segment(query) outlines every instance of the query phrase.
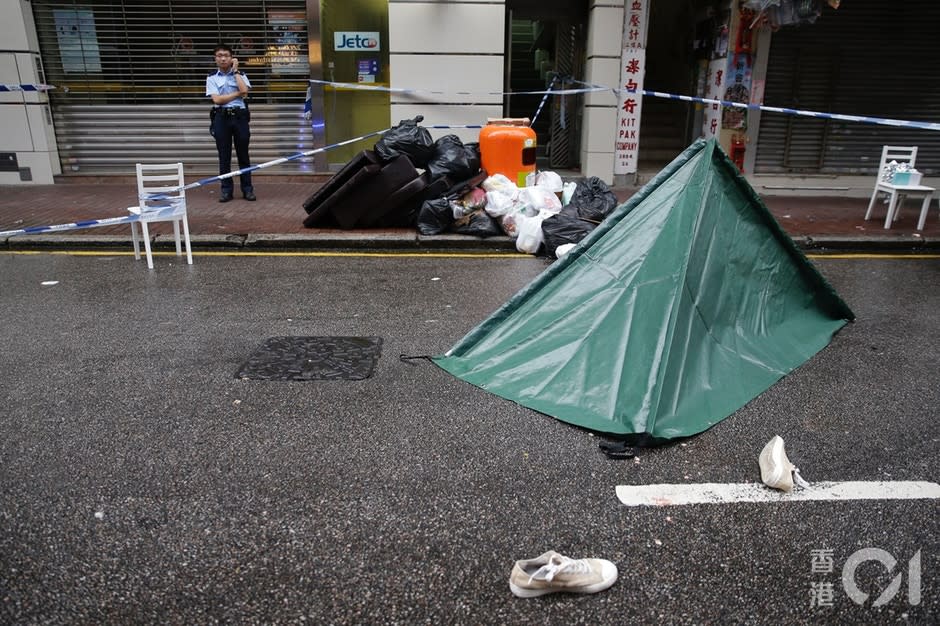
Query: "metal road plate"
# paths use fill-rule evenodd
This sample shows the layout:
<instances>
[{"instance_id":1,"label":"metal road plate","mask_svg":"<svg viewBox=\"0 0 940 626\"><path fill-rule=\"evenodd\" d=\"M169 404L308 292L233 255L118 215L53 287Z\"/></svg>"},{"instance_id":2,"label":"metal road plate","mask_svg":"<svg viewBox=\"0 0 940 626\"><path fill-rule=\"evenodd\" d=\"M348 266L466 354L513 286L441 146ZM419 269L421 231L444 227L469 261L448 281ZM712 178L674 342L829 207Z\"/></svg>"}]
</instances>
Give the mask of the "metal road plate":
<instances>
[{"instance_id":1,"label":"metal road plate","mask_svg":"<svg viewBox=\"0 0 940 626\"><path fill-rule=\"evenodd\" d=\"M271 337L258 349L252 353L236 374L237 379L277 381L363 380L372 376L381 351L382 339L377 337L286 337Z\"/></svg>"}]
</instances>

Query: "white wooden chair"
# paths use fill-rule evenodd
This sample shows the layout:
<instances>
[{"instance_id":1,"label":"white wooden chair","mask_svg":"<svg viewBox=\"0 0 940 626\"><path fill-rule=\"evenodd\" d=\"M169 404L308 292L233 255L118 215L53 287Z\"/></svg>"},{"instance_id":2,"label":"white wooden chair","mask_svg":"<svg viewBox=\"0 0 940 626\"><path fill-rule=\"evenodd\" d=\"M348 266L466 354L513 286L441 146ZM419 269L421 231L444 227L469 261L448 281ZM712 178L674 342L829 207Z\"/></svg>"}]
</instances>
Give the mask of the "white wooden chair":
<instances>
[{"instance_id":1,"label":"white wooden chair","mask_svg":"<svg viewBox=\"0 0 940 626\"><path fill-rule=\"evenodd\" d=\"M924 185L914 185L894 184L890 181L882 180L886 165L892 161L909 164L912 169L915 165L918 148L914 146L885 146L883 148L875 187L865 217L865 221L870 219L878 194L887 194L889 198L888 208L884 228L889 229L892 223L897 220L901 206L907 195L923 196L923 202L918 224L916 230L923 230L930 202L935 189Z\"/></svg>"},{"instance_id":2,"label":"white wooden chair","mask_svg":"<svg viewBox=\"0 0 940 626\"><path fill-rule=\"evenodd\" d=\"M132 214L139 216L139 220L131 223L131 228L135 259L140 260L140 249L137 228L139 224L141 230L149 270L153 268L152 255L148 223L171 221L173 224L177 256L181 256L180 223L182 226L186 249L187 263L192 264L191 247L184 184L183 163L165 164L145 164L137 163L136 168L139 205L126 209Z\"/></svg>"}]
</instances>

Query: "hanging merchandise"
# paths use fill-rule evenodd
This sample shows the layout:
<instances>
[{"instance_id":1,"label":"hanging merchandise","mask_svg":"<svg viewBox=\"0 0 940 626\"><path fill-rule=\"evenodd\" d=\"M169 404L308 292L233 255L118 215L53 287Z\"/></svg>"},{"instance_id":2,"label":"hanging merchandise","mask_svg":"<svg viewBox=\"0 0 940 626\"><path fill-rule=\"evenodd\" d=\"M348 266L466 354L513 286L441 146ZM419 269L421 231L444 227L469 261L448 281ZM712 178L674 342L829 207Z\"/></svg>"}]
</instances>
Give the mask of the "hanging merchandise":
<instances>
[{"instance_id":1,"label":"hanging merchandise","mask_svg":"<svg viewBox=\"0 0 940 626\"><path fill-rule=\"evenodd\" d=\"M742 3L742 10L749 10L754 13L749 26L754 28L766 23L775 31L784 26L797 25L805 23L812 24L822 13L822 0L747 0ZM840 7L840 0L826 0L826 4L834 10Z\"/></svg>"},{"instance_id":2,"label":"hanging merchandise","mask_svg":"<svg viewBox=\"0 0 940 626\"><path fill-rule=\"evenodd\" d=\"M742 8L745 8L754 11L762 12L771 6L778 5L780 4L781 0L744 0L741 4Z\"/></svg>"},{"instance_id":3,"label":"hanging merchandise","mask_svg":"<svg viewBox=\"0 0 940 626\"><path fill-rule=\"evenodd\" d=\"M803 23L814 23L821 12L821 4L819 0L780 0L779 5L769 7L765 12L772 29L776 30L784 26L797 25Z\"/></svg>"},{"instance_id":4,"label":"hanging merchandise","mask_svg":"<svg viewBox=\"0 0 940 626\"><path fill-rule=\"evenodd\" d=\"M747 8L741 8L739 15L739 21L736 38L735 49L735 54L745 53L750 54L752 51L754 32L754 28L758 20L755 12Z\"/></svg>"}]
</instances>

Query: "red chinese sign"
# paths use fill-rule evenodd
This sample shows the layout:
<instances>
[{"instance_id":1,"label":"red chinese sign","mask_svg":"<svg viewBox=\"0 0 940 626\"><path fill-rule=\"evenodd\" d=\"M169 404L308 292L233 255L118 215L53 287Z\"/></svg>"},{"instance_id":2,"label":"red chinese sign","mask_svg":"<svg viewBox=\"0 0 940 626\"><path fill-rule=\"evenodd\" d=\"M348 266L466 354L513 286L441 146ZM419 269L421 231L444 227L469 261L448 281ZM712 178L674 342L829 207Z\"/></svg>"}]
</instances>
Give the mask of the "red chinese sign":
<instances>
[{"instance_id":1,"label":"red chinese sign","mask_svg":"<svg viewBox=\"0 0 940 626\"><path fill-rule=\"evenodd\" d=\"M637 164L644 72L645 74L645 50L649 0L630 0L625 5L624 33L621 63L621 78L619 96L615 150L614 175L620 175L637 172Z\"/></svg>"}]
</instances>

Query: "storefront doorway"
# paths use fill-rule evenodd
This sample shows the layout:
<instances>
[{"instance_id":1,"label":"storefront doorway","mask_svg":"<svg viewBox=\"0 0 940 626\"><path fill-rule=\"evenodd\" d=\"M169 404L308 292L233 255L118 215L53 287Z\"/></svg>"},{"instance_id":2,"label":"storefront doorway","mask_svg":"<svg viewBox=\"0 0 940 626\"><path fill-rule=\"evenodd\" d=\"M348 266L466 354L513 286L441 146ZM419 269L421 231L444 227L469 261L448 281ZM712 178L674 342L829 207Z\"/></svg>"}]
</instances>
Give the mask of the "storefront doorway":
<instances>
[{"instance_id":1,"label":"storefront doorway","mask_svg":"<svg viewBox=\"0 0 940 626\"><path fill-rule=\"evenodd\" d=\"M562 0L510 0L506 2L507 18L506 64L505 71L506 91L513 92L546 90L555 76L572 77L582 81L586 46L587 1ZM504 108L508 116L535 118L533 125L538 137L538 165L540 169L577 169L580 165L580 143L583 96L554 96L547 99L541 111L535 116L543 99L542 95L514 95L506 98Z\"/></svg>"},{"instance_id":2,"label":"storefront doorway","mask_svg":"<svg viewBox=\"0 0 940 626\"><path fill-rule=\"evenodd\" d=\"M323 79L332 82L349 83L380 87L390 87L388 0L321 0L320 5L322 64ZM352 89L328 85L322 90L325 139L327 145L388 128L390 113L389 92ZM377 139L372 138L331 150L326 154L330 169L337 169L361 150L371 148Z\"/></svg>"}]
</instances>

